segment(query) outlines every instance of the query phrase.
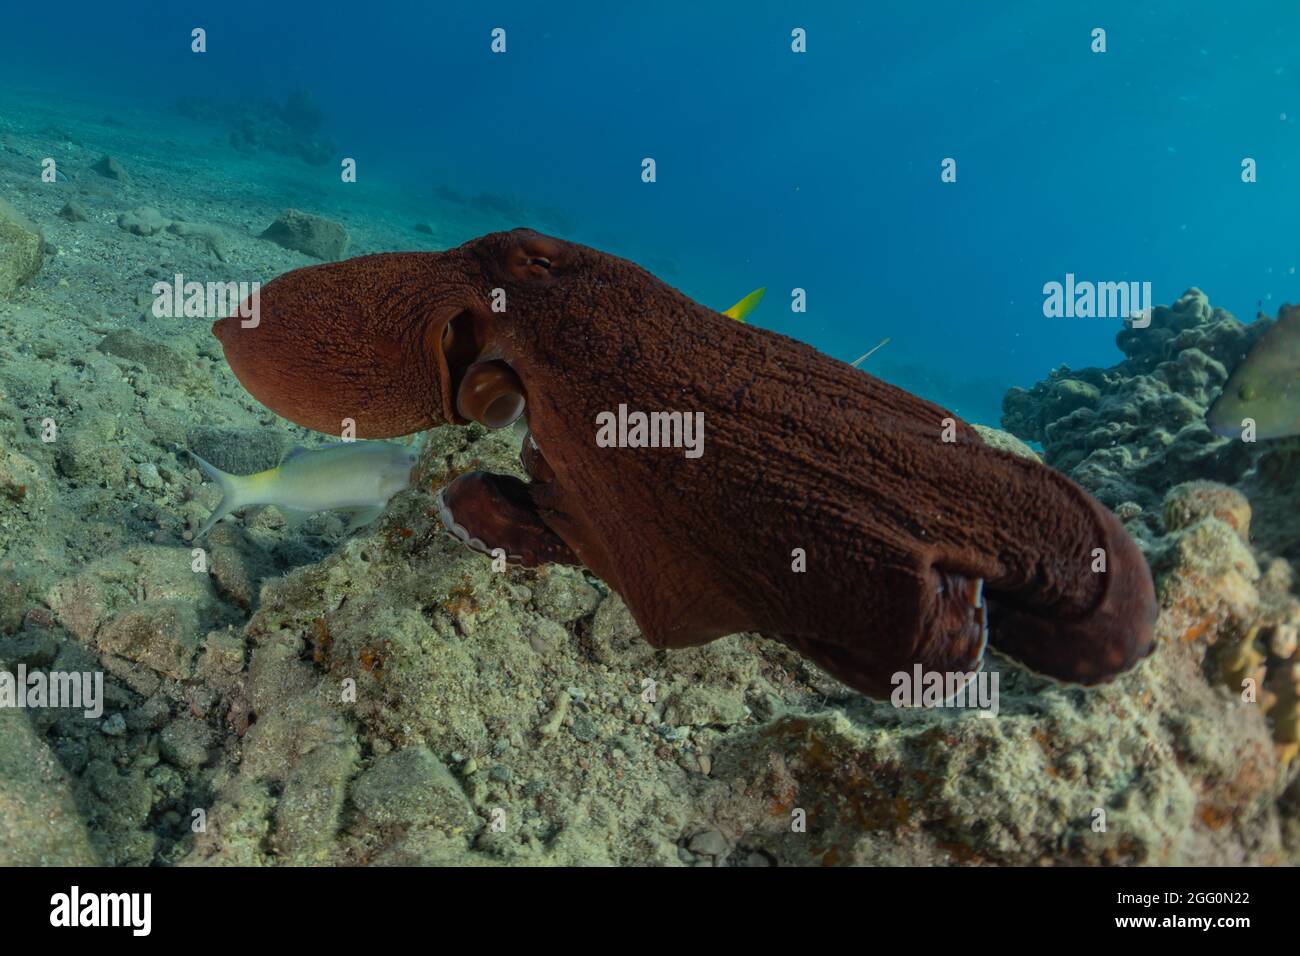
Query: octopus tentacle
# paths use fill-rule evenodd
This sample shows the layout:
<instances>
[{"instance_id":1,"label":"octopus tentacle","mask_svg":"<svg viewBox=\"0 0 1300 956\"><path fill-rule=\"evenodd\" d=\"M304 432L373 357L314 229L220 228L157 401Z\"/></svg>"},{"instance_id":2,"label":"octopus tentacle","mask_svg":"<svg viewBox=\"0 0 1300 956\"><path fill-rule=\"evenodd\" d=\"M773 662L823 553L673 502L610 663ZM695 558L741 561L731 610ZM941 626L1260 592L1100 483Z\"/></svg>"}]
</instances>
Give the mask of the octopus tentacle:
<instances>
[{"instance_id":1,"label":"octopus tentacle","mask_svg":"<svg viewBox=\"0 0 1300 956\"><path fill-rule=\"evenodd\" d=\"M773 635L847 685L879 698L889 697L896 674L910 674L913 665L920 664L925 672L962 676L961 687L981 669L988 640L988 603L983 597L983 581L937 567L905 569L898 567L878 570L873 578L878 587L864 603L858 627L839 633L784 633ZM905 616L920 621L915 631L890 633L880 628L880 623Z\"/></svg>"},{"instance_id":2,"label":"octopus tentacle","mask_svg":"<svg viewBox=\"0 0 1300 956\"><path fill-rule=\"evenodd\" d=\"M508 563L533 568L546 563L577 565L582 563L569 546L543 521L531 499L528 485L514 477L473 471L461 476L437 493L436 502L440 517L446 529L473 550L486 554L502 553Z\"/></svg>"}]
</instances>

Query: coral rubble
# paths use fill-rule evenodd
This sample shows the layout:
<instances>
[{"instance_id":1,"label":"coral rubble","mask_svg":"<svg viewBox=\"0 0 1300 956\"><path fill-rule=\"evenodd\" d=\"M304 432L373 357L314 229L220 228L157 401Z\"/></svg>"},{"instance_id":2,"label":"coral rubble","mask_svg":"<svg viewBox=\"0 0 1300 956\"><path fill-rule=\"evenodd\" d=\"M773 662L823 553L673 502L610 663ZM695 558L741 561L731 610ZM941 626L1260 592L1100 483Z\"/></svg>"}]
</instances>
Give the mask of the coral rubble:
<instances>
[{"instance_id":1,"label":"coral rubble","mask_svg":"<svg viewBox=\"0 0 1300 956\"><path fill-rule=\"evenodd\" d=\"M1005 399L1003 425L1022 438L1041 443L1045 457L1115 508L1142 542L1157 575L1162 607L1160 627L1166 646L1200 653L1207 679L1222 686L1269 726L1280 762L1289 765L1297 753L1297 682L1300 672L1295 636L1300 617L1290 561L1300 553L1300 519L1297 515L1296 441L1252 442L1212 435L1204 414L1237 363L1271 324L1263 315L1249 326L1210 304L1202 291L1190 288L1172 307L1155 307L1148 328L1129 321L1116 338L1127 359L1110 368L1059 369L1030 389L1012 388Z\"/></svg>"}]
</instances>

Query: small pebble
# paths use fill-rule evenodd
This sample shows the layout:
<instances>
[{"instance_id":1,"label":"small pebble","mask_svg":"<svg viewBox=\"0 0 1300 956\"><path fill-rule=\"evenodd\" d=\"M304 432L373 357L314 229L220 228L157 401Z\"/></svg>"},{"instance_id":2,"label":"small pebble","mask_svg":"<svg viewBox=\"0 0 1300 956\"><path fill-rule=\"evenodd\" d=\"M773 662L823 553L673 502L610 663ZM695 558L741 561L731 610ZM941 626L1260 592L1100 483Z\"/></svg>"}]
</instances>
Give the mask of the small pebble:
<instances>
[{"instance_id":1,"label":"small pebble","mask_svg":"<svg viewBox=\"0 0 1300 956\"><path fill-rule=\"evenodd\" d=\"M163 487L163 482L156 466L151 463L142 463L137 466L137 474L140 484L147 489L158 489Z\"/></svg>"},{"instance_id":2,"label":"small pebble","mask_svg":"<svg viewBox=\"0 0 1300 956\"><path fill-rule=\"evenodd\" d=\"M576 739L582 742L587 743L596 739L597 735L597 731L594 723L590 717L585 714L579 714L574 716L571 732Z\"/></svg>"},{"instance_id":3,"label":"small pebble","mask_svg":"<svg viewBox=\"0 0 1300 956\"><path fill-rule=\"evenodd\" d=\"M725 837L719 831L711 830L696 834L689 842L689 848L693 853L716 857L724 855L728 850L728 843Z\"/></svg>"},{"instance_id":4,"label":"small pebble","mask_svg":"<svg viewBox=\"0 0 1300 956\"><path fill-rule=\"evenodd\" d=\"M114 737L120 737L124 735L127 729L126 721L121 713L112 713L104 722L101 728L102 733L107 736Z\"/></svg>"}]
</instances>

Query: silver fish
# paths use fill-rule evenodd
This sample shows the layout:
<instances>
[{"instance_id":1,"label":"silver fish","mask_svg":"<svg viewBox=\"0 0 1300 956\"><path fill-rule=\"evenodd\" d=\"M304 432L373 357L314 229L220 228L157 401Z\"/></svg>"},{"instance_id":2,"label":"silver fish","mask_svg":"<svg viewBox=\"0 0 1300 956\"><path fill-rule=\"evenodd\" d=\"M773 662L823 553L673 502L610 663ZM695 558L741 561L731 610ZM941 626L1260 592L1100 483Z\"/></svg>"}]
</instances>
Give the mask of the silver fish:
<instances>
[{"instance_id":1,"label":"silver fish","mask_svg":"<svg viewBox=\"0 0 1300 956\"><path fill-rule=\"evenodd\" d=\"M228 474L189 451L191 456L222 491L223 499L196 537L202 537L223 517L240 508L256 505L274 505L292 521L320 511L335 510L350 512L349 531L377 519L393 496L410 486L420 447L383 442L345 442L317 449L293 448L277 467L247 476Z\"/></svg>"}]
</instances>

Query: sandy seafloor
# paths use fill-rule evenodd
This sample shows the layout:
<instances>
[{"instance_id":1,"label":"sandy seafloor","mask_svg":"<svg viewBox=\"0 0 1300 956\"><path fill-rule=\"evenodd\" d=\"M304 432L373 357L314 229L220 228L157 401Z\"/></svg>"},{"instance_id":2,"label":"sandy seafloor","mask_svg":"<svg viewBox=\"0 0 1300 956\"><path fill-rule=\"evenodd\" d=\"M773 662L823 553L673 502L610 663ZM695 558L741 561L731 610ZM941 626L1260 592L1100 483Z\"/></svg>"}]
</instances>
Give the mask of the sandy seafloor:
<instances>
[{"instance_id":1,"label":"sandy seafloor","mask_svg":"<svg viewBox=\"0 0 1300 956\"><path fill-rule=\"evenodd\" d=\"M441 532L430 490L473 466L517 472L518 432L443 428L430 436L419 486L397 497L381 520L350 536L330 513L292 530L274 509L251 509L211 532L206 573L192 571L191 537L220 497L181 449L241 474L272 466L289 446L325 441L275 418L240 389L205 321L148 316L158 279L265 280L316 260L257 237L287 206L344 223L355 255L388 249L440 249L512 223L460 204L368 197L361 207L284 155L232 151L220 132L172 115L160 140L157 117L8 94L0 106L0 195L42 231L46 247L41 271L0 306L0 669L104 670L107 706L97 721L66 710L0 711L0 864L216 865L229 864L1283 864L1300 862L1300 794L1294 745L1297 611L1286 547L1248 544L1250 506L1278 508L1223 485L1164 488L1142 471L1121 512L1157 567L1163 603L1159 652L1134 672L1095 692L1050 685L992 654L1001 689L1000 715L904 710L860 698L773 642L748 634L669 654L647 647L617 596L579 572L561 569L499 573ZM1107 384L1170 377L1154 369L1048 389L1106 414ZM138 235L118 226L120 215L153 207L164 220L217 228ZM1265 692L1249 703L1234 689L1240 674L1258 675ZM104 154L121 163L129 183L91 170ZM54 156L67 181L41 183L39 161ZM1165 447L1179 447L1187 423L1172 422ZM85 209L85 222L59 215L70 201ZM1209 329L1209 306L1186 321ZM54 441L41 441L46 419L58 426Z\"/></svg>"}]
</instances>

